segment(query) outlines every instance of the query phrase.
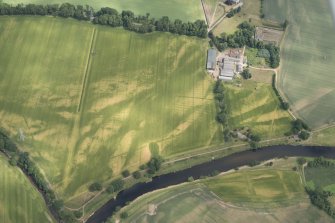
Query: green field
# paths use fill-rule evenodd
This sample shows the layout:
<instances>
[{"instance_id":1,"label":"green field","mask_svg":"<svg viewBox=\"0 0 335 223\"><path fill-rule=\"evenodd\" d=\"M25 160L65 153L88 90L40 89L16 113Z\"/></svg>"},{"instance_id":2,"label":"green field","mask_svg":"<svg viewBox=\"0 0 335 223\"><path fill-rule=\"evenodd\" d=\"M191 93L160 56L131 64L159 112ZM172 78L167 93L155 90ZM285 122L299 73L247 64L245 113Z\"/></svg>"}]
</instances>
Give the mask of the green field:
<instances>
[{"instance_id":1,"label":"green field","mask_svg":"<svg viewBox=\"0 0 335 223\"><path fill-rule=\"evenodd\" d=\"M163 16L168 16L174 19L180 19L184 21L194 21L198 19L204 20L205 19L200 0L168 0L170 1L162 0L151 0L149 4L147 0L48 0L47 2L44 0L4 0L4 2L16 5L17 4L22 3L29 4L27 3L42 4L59 4L67 2L76 5L89 5L97 10L103 7L109 7L114 8L121 12L123 10L132 10L134 13L144 15L147 13L154 17L159 18Z\"/></svg>"},{"instance_id":2,"label":"green field","mask_svg":"<svg viewBox=\"0 0 335 223\"><path fill-rule=\"evenodd\" d=\"M259 205L264 206L265 203L268 208L273 204L274 205L294 203L306 197L303 186L301 183L300 177L298 173L291 171L283 171L270 169L270 170L243 171L226 175L205 181L204 183L208 186L208 188L225 201L236 204L244 205L250 203L254 205Z\"/></svg>"},{"instance_id":3,"label":"green field","mask_svg":"<svg viewBox=\"0 0 335 223\"><path fill-rule=\"evenodd\" d=\"M335 126L333 126L333 127L321 130L321 131L314 132L308 142L309 144L316 145L334 146L335 146Z\"/></svg>"},{"instance_id":4,"label":"green field","mask_svg":"<svg viewBox=\"0 0 335 223\"><path fill-rule=\"evenodd\" d=\"M304 169L306 182L311 188L319 187L323 188L325 190L330 191L335 194L335 168L333 167L319 167L315 168L307 167Z\"/></svg>"},{"instance_id":5,"label":"green field","mask_svg":"<svg viewBox=\"0 0 335 223\"><path fill-rule=\"evenodd\" d=\"M47 209L43 199L38 191L34 188L26 177L18 168L10 166L7 161L1 153L0 156L0 222L7 223L29 223L44 222L42 223L54 222L50 216Z\"/></svg>"},{"instance_id":6,"label":"green field","mask_svg":"<svg viewBox=\"0 0 335 223\"><path fill-rule=\"evenodd\" d=\"M230 119L228 120L228 124L231 129L245 127L249 127L254 131L261 135L262 139L267 138L274 138L282 136L290 129L291 118L289 114L281 109L279 101L272 88L271 84L265 83L258 83L252 80L248 81L242 81L241 87L233 85L226 85L227 93L226 95L227 103L230 113Z\"/></svg>"},{"instance_id":7,"label":"green field","mask_svg":"<svg viewBox=\"0 0 335 223\"><path fill-rule=\"evenodd\" d=\"M289 26L287 30L282 49L282 64L279 77L278 85L286 95L290 103L293 110L313 128L335 121L334 117L335 109L335 80L332 75L335 69L335 47L334 43L335 35L334 23L332 17L331 8L328 0L313 1L295 0L297 1L285 0L271 0L264 1L266 18L283 21L286 17L289 22Z\"/></svg>"},{"instance_id":8,"label":"green field","mask_svg":"<svg viewBox=\"0 0 335 223\"><path fill-rule=\"evenodd\" d=\"M214 33L215 35L219 35L224 32L228 34L232 34L236 31L238 30L238 25L245 21L250 21L254 24L256 25L260 25L261 24L260 13L260 0L247 0L243 1L244 4L241 9L241 12L237 14L230 18L226 18L214 29Z\"/></svg>"},{"instance_id":9,"label":"green field","mask_svg":"<svg viewBox=\"0 0 335 223\"><path fill-rule=\"evenodd\" d=\"M153 192L145 195L137 199L117 213L127 212L129 216L124 222L152 223L157 222L169 223L176 222L206 222L210 223L219 222L233 222L239 223L248 222L254 223L263 222L287 222L294 223L299 222L302 218L306 222L333 222L326 214L314 207L309 203L298 173L288 170L270 169L246 170L213 178L198 181L194 183L189 183ZM118 215L112 219L108 222L116 222Z\"/></svg>"},{"instance_id":10,"label":"green field","mask_svg":"<svg viewBox=\"0 0 335 223\"><path fill-rule=\"evenodd\" d=\"M142 35L118 29L96 26L75 20L46 17L1 17L0 21L1 39L0 48L1 77L0 88L0 126L11 132L11 137L30 153L58 194L67 201L83 201L91 196L86 193L88 184L98 180L105 182L119 175L123 169L135 170L150 159L151 155L149 147L150 143L156 143L162 156L171 156L197 148L221 143L218 133L219 127L215 120L215 108L212 91L212 82L204 70L207 41L198 39L163 33L157 33ZM20 128L26 137L24 142L17 141Z\"/></svg>"}]
</instances>

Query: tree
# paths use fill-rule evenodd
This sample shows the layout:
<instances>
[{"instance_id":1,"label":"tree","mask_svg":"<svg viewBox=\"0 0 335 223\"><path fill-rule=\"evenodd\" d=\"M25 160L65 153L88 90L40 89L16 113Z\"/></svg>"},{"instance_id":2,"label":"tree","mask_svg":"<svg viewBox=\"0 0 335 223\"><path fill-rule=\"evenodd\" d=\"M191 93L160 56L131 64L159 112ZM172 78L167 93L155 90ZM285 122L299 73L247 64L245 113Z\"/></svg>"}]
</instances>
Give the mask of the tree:
<instances>
[{"instance_id":1,"label":"tree","mask_svg":"<svg viewBox=\"0 0 335 223\"><path fill-rule=\"evenodd\" d=\"M96 191L101 191L102 190L102 186L101 183L97 182L92 183L89 187L89 191L93 192Z\"/></svg>"},{"instance_id":2,"label":"tree","mask_svg":"<svg viewBox=\"0 0 335 223\"><path fill-rule=\"evenodd\" d=\"M126 212L122 212L120 215L121 220L122 219L126 219L128 217L128 213Z\"/></svg>"},{"instance_id":3,"label":"tree","mask_svg":"<svg viewBox=\"0 0 335 223\"><path fill-rule=\"evenodd\" d=\"M158 171L160 168L163 161L162 157L158 156L152 158L151 159L148 163L147 165L150 171L150 172L154 173Z\"/></svg>"},{"instance_id":4,"label":"tree","mask_svg":"<svg viewBox=\"0 0 335 223\"><path fill-rule=\"evenodd\" d=\"M300 157L300 158L297 159L297 161L298 165L302 166L307 162L305 158Z\"/></svg>"},{"instance_id":5,"label":"tree","mask_svg":"<svg viewBox=\"0 0 335 223\"><path fill-rule=\"evenodd\" d=\"M123 189L124 185L124 181L120 178L118 179L117 179L113 181L112 180L111 186L113 187L114 191L114 192L121 191Z\"/></svg>"},{"instance_id":6,"label":"tree","mask_svg":"<svg viewBox=\"0 0 335 223\"><path fill-rule=\"evenodd\" d=\"M303 140L307 140L310 136L310 133L304 130L299 133L298 137Z\"/></svg>"},{"instance_id":7,"label":"tree","mask_svg":"<svg viewBox=\"0 0 335 223\"><path fill-rule=\"evenodd\" d=\"M256 134L251 134L250 139L255 142L260 142L261 140L261 139L260 135Z\"/></svg>"},{"instance_id":8,"label":"tree","mask_svg":"<svg viewBox=\"0 0 335 223\"><path fill-rule=\"evenodd\" d=\"M246 70L243 70L241 74L244 79L250 79L252 76L249 70L248 69L244 69Z\"/></svg>"},{"instance_id":9,"label":"tree","mask_svg":"<svg viewBox=\"0 0 335 223\"><path fill-rule=\"evenodd\" d=\"M132 172L134 173L132 174L135 179L137 179L141 178L141 174L140 171L134 171L136 172Z\"/></svg>"},{"instance_id":10,"label":"tree","mask_svg":"<svg viewBox=\"0 0 335 223\"><path fill-rule=\"evenodd\" d=\"M130 174L129 170L125 170L122 172L122 176L125 178L129 176L130 176Z\"/></svg>"},{"instance_id":11,"label":"tree","mask_svg":"<svg viewBox=\"0 0 335 223\"><path fill-rule=\"evenodd\" d=\"M81 212L83 211L77 210L73 212L74 216L78 219L82 217L83 213Z\"/></svg>"}]
</instances>

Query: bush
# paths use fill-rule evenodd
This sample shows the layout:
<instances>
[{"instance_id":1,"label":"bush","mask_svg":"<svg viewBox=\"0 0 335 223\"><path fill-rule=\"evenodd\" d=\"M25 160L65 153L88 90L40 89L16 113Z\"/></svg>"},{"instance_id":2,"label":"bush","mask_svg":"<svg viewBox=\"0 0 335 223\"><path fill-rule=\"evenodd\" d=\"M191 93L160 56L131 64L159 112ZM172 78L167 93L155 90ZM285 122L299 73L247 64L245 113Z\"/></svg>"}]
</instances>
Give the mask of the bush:
<instances>
[{"instance_id":1,"label":"bush","mask_svg":"<svg viewBox=\"0 0 335 223\"><path fill-rule=\"evenodd\" d=\"M113 186L114 192L121 191L123 189L124 185L124 181L120 178L115 180L111 183L112 188Z\"/></svg>"},{"instance_id":2,"label":"bush","mask_svg":"<svg viewBox=\"0 0 335 223\"><path fill-rule=\"evenodd\" d=\"M122 176L125 178L129 176L130 176L130 174L129 170L125 170L122 172Z\"/></svg>"},{"instance_id":3,"label":"bush","mask_svg":"<svg viewBox=\"0 0 335 223\"><path fill-rule=\"evenodd\" d=\"M300 132L298 136L299 138L303 140L307 140L310 136L310 133L308 132L303 130L303 131Z\"/></svg>"},{"instance_id":4,"label":"bush","mask_svg":"<svg viewBox=\"0 0 335 223\"><path fill-rule=\"evenodd\" d=\"M73 212L74 216L78 219L82 217L83 214L82 211L78 210Z\"/></svg>"},{"instance_id":5,"label":"bush","mask_svg":"<svg viewBox=\"0 0 335 223\"><path fill-rule=\"evenodd\" d=\"M136 171L132 174L135 179L137 179L141 178L141 174L140 171Z\"/></svg>"},{"instance_id":6,"label":"bush","mask_svg":"<svg viewBox=\"0 0 335 223\"><path fill-rule=\"evenodd\" d=\"M247 69L246 69L241 72L241 76L245 79L250 79L252 76L249 70Z\"/></svg>"},{"instance_id":7,"label":"bush","mask_svg":"<svg viewBox=\"0 0 335 223\"><path fill-rule=\"evenodd\" d=\"M142 164L139 168L141 169L139 170L144 170L148 167L147 166L146 164Z\"/></svg>"},{"instance_id":8,"label":"bush","mask_svg":"<svg viewBox=\"0 0 335 223\"><path fill-rule=\"evenodd\" d=\"M297 159L297 161L298 165L302 166L307 162L305 158L300 157L300 158Z\"/></svg>"},{"instance_id":9,"label":"bush","mask_svg":"<svg viewBox=\"0 0 335 223\"><path fill-rule=\"evenodd\" d=\"M120 215L121 220L122 219L126 219L128 217L128 213L126 212L122 212Z\"/></svg>"},{"instance_id":10,"label":"bush","mask_svg":"<svg viewBox=\"0 0 335 223\"><path fill-rule=\"evenodd\" d=\"M194 180L194 178L192 176L188 178L188 182L193 182Z\"/></svg>"},{"instance_id":11,"label":"bush","mask_svg":"<svg viewBox=\"0 0 335 223\"><path fill-rule=\"evenodd\" d=\"M162 163L163 163L163 158L159 156L158 156L151 158L151 159L148 163L147 165L149 169L149 173L153 173L157 172L160 168Z\"/></svg>"},{"instance_id":12,"label":"bush","mask_svg":"<svg viewBox=\"0 0 335 223\"><path fill-rule=\"evenodd\" d=\"M110 194L115 192L114 187L111 185L109 185L106 190L108 194L109 193Z\"/></svg>"},{"instance_id":13,"label":"bush","mask_svg":"<svg viewBox=\"0 0 335 223\"><path fill-rule=\"evenodd\" d=\"M89 191L93 192L97 191L101 191L102 190L102 186L101 183L97 182L92 183L89 187Z\"/></svg>"},{"instance_id":14,"label":"bush","mask_svg":"<svg viewBox=\"0 0 335 223\"><path fill-rule=\"evenodd\" d=\"M257 56L259 57L266 58L264 59L269 59L270 57L270 52L266 49L260 49L259 51L258 49Z\"/></svg>"}]
</instances>

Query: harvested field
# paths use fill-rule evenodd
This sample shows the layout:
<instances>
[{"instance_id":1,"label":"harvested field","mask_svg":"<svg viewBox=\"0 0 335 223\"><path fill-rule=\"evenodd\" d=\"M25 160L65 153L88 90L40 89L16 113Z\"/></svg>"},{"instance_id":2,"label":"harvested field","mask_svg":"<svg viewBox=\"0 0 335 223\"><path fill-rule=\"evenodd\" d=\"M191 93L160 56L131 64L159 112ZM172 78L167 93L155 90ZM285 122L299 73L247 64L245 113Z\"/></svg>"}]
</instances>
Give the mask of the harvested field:
<instances>
[{"instance_id":1,"label":"harvested field","mask_svg":"<svg viewBox=\"0 0 335 223\"><path fill-rule=\"evenodd\" d=\"M97 10L103 7L109 7L117 9L120 13L123 10L131 10L137 14L146 15L146 13L150 13L150 15L156 18L159 18L163 16L168 16L173 19L180 19L184 21L194 21L198 19L205 20L203 11L200 0L192 0L192 4L189 0L160 0L150 1L150 3L146 0L84 0L48 0L47 2L44 0L5 0L2 2L7 2L11 4L29 3L38 4L51 4L70 3L76 5L89 5Z\"/></svg>"},{"instance_id":2,"label":"harvested field","mask_svg":"<svg viewBox=\"0 0 335 223\"><path fill-rule=\"evenodd\" d=\"M233 85L226 85L226 98L231 117L228 121L228 125L230 129L245 127L249 127L254 131L260 134L262 138L267 138L283 136L285 132L287 132L290 127L291 118L289 114L281 109L279 101L272 88L271 84L259 83L251 80L249 81L242 81L242 86L240 87Z\"/></svg>"},{"instance_id":3,"label":"harvested field","mask_svg":"<svg viewBox=\"0 0 335 223\"><path fill-rule=\"evenodd\" d=\"M313 129L335 121L334 115L335 111L335 80L332 75L335 69L335 47L334 43L335 35L334 23L330 4L328 0L314 1L306 1L300 0L294 1L284 0L282 1L276 0L265 1L265 18L276 19L283 22L286 18L289 22L286 35L282 49L282 64L278 82L278 86L284 93L288 99L294 112L308 123Z\"/></svg>"},{"instance_id":4,"label":"harvested field","mask_svg":"<svg viewBox=\"0 0 335 223\"><path fill-rule=\"evenodd\" d=\"M97 26L73 20L48 17L1 17L0 21L1 39L0 48L3 52L0 56L1 65L0 100L0 125L11 133L12 138L25 150L29 152L59 196L67 202L85 200L88 185L94 181L106 182L119 175L122 170L127 169L133 171L151 158L149 149L150 143L158 143L160 156L171 156L197 148L221 144L222 140L218 134L219 128L215 120L215 108L212 91L212 81L204 71L206 48L207 44L205 40L163 33L156 33L143 35L123 30ZM25 136L25 141L19 141L17 136L20 128ZM93 39L94 27L96 33Z\"/></svg>"},{"instance_id":5,"label":"harvested field","mask_svg":"<svg viewBox=\"0 0 335 223\"><path fill-rule=\"evenodd\" d=\"M3 156L3 154L0 154L0 170L1 168L0 177L0 222L7 223L19 223L23 222L28 223L35 223L37 222L50 223L54 222L49 214L46 206L43 199L38 191L32 186L30 182L26 177L17 167L13 167L9 165L8 161Z\"/></svg>"},{"instance_id":6,"label":"harvested field","mask_svg":"<svg viewBox=\"0 0 335 223\"><path fill-rule=\"evenodd\" d=\"M257 27L256 30L256 36L255 38L260 41L262 41L266 43L275 44L273 45L279 46L280 43L283 37L284 31L273 29L262 27Z\"/></svg>"}]
</instances>

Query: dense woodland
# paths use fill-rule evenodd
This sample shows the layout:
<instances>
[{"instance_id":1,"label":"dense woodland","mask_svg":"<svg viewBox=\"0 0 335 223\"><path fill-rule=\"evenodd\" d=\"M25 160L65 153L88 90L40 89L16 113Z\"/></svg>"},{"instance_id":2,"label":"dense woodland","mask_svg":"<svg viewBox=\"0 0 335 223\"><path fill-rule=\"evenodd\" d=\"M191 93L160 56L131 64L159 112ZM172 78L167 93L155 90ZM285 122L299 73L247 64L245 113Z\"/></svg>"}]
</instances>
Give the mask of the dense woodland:
<instances>
[{"instance_id":1,"label":"dense woodland","mask_svg":"<svg viewBox=\"0 0 335 223\"><path fill-rule=\"evenodd\" d=\"M194 22L184 22L178 19L173 21L169 19L169 17L165 16L159 19L151 18L149 12L145 15L135 15L132 11L126 10L120 13L115 9L105 7L96 12L94 12L93 8L87 5L86 6L78 5L76 6L68 3L60 4L62 5L54 4L41 5L31 4L25 5L21 4L14 6L4 3L0 3L0 15L39 15L43 16L45 15L58 16L66 18L74 18L74 19L91 21L95 24L99 24L114 27L123 27L128 30L134 31L140 33L149 33L155 31L170 32L175 34L191 36L196 36L202 38L207 38L207 26L204 20L198 20Z\"/></svg>"},{"instance_id":2,"label":"dense woodland","mask_svg":"<svg viewBox=\"0 0 335 223\"><path fill-rule=\"evenodd\" d=\"M268 55L266 59L272 68L278 67L280 62L280 48L272 44L265 44L261 41L257 41L254 37L256 30L254 26L247 22L244 22L239 25L238 30L233 34L228 35L224 33L219 36L215 36L212 32L208 33L211 40L211 45L215 45L219 51L223 51L228 48L241 48L245 46L252 48L257 48L262 52L266 52Z\"/></svg>"}]
</instances>

